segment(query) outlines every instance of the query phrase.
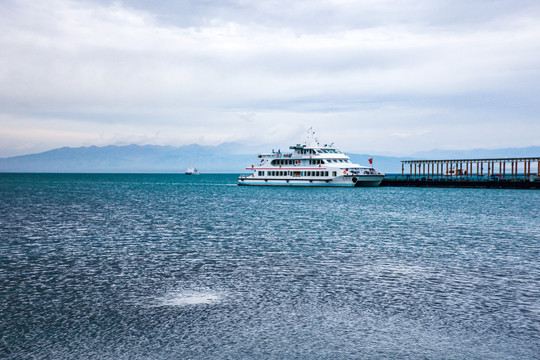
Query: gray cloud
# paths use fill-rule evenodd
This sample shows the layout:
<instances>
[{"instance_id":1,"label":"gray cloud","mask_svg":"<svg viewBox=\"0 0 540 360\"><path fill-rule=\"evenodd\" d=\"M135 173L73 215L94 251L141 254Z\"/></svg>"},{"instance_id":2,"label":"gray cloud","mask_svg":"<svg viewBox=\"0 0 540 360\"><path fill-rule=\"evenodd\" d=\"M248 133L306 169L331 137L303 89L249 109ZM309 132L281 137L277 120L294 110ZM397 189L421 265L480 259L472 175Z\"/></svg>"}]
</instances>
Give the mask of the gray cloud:
<instances>
[{"instance_id":1,"label":"gray cloud","mask_svg":"<svg viewBox=\"0 0 540 360\"><path fill-rule=\"evenodd\" d=\"M487 147L533 145L539 140L526 135L540 131L536 115L540 106L536 94L540 93L540 7L537 2L484 1L472 2L373 1L227 2L192 1L168 2L81 2L58 0L42 3L22 0L2 2L0 9L5 16L0 22L0 107L0 156L44 148L124 142L179 144L195 142L218 143L225 141L279 142L293 139L302 128L313 125L353 151L410 152L433 147ZM502 131L478 131L488 126ZM509 121L515 124L512 129L506 129Z\"/></svg>"}]
</instances>

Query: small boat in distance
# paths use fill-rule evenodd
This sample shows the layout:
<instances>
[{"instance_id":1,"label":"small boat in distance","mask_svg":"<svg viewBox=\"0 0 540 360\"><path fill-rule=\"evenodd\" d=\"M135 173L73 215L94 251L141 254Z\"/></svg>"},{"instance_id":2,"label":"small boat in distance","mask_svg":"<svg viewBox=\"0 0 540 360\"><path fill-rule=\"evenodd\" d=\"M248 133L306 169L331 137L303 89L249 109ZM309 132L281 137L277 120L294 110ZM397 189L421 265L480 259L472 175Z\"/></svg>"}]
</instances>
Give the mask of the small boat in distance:
<instances>
[{"instance_id":1,"label":"small boat in distance","mask_svg":"<svg viewBox=\"0 0 540 360\"><path fill-rule=\"evenodd\" d=\"M200 173L197 168L195 168L191 167L191 168L186 169L185 174L188 175L199 175Z\"/></svg>"},{"instance_id":2,"label":"small boat in distance","mask_svg":"<svg viewBox=\"0 0 540 360\"><path fill-rule=\"evenodd\" d=\"M298 144L288 147L293 151L289 153L273 152L258 155L257 165L252 165L246 169L254 172L250 175L246 175L238 177L238 185L249 186L303 186L334 187L372 187L379 186L385 175L371 167L367 167L352 163L349 157L331 144L322 146L318 142L311 127L308 131L308 137L305 145ZM373 159L369 159L370 165Z\"/></svg>"}]
</instances>

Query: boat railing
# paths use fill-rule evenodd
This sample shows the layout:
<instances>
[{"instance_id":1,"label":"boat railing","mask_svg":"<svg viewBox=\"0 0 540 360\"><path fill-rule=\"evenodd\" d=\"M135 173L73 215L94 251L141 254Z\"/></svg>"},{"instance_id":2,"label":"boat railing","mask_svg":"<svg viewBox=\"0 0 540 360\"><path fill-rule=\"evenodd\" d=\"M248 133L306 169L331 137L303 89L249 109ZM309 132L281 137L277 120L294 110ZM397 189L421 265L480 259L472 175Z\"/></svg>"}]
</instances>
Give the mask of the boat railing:
<instances>
[{"instance_id":1,"label":"boat railing","mask_svg":"<svg viewBox=\"0 0 540 360\"><path fill-rule=\"evenodd\" d=\"M353 175L377 175L379 174L375 169L371 168L367 169L351 169L350 172Z\"/></svg>"},{"instance_id":2,"label":"boat railing","mask_svg":"<svg viewBox=\"0 0 540 360\"><path fill-rule=\"evenodd\" d=\"M282 153L275 153L271 154L259 154L258 157L263 159L268 158L272 159L279 158L292 158L293 154L291 153L286 154Z\"/></svg>"}]
</instances>

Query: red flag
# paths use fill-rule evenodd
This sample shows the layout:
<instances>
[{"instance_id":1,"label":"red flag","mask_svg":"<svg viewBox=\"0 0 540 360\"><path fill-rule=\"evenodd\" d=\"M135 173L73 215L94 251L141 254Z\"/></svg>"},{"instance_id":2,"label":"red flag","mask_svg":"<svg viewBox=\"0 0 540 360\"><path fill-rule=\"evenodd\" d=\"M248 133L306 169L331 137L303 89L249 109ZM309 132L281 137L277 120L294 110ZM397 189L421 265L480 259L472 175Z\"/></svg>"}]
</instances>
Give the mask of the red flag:
<instances>
[{"instance_id":1,"label":"red flag","mask_svg":"<svg viewBox=\"0 0 540 360\"><path fill-rule=\"evenodd\" d=\"M373 164L373 160L371 157L369 160L368 158L369 164Z\"/></svg>"}]
</instances>

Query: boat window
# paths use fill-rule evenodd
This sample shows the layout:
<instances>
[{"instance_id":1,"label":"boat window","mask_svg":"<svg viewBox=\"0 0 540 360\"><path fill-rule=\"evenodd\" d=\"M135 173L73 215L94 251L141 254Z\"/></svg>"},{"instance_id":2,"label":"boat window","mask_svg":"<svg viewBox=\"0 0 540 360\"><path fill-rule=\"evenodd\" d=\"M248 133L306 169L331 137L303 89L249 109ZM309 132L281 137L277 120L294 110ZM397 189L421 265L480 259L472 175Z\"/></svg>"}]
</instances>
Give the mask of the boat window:
<instances>
[{"instance_id":1,"label":"boat window","mask_svg":"<svg viewBox=\"0 0 540 360\"><path fill-rule=\"evenodd\" d=\"M333 177L337 176L337 172L335 171L333 171L332 174Z\"/></svg>"}]
</instances>

